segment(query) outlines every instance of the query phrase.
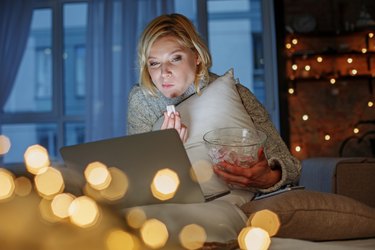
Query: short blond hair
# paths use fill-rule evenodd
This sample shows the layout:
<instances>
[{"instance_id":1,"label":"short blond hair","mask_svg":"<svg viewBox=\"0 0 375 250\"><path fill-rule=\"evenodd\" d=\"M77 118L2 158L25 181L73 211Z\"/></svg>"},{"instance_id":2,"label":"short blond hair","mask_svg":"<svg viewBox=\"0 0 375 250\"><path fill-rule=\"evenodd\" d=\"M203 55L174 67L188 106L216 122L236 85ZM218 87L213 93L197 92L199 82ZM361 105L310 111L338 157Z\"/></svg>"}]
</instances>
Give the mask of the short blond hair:
<instances>
[{"instance_id":1,"label":"short blond hair","mask_svg":"<svg viewBox=\"0 0 375 250\"><path fill-rule=\"evenodd\" d=\"M207 46L196 30L192 22L186 16L176 13L159 16L151 21L144 30L140 38L138 45L139 82L141 87L147 90L151 95L155 95L157 90L148 72L147 65L147 59L149 55L151 47L156 40L162 37L169 36L174 36L182 46L191 49L196 52L200 60L194 81L194 85L197 93L199 93L199 84L201 80L208 81L209 73L208 71L211 66L211 56Z\"/></svg>"}]
</instances>

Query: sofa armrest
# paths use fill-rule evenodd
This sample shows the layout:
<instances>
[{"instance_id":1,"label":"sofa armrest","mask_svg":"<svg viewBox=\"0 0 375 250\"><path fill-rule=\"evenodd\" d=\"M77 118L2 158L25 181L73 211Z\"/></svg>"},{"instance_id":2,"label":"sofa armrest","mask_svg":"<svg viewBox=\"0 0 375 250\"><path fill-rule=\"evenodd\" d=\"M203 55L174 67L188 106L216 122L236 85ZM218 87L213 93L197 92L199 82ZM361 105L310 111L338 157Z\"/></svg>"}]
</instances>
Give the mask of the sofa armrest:
<instances>
[{"instance_id":1,"label":"sofa armrest","mask_svg":"<svg viewBox=\"0 0 375 250\"><path fill-rule=\"evenodd\" d=\"M300 181L300 185L304 186L309 190L334 193L344 195L356 199L369 205L375 207L375 197L373 194L373 190L375 190L375 158L367 158L363 157L347 158L323 157L318 157L314 158L310 158L302 161L302 169Z\"/></svg>"}]
</instances>

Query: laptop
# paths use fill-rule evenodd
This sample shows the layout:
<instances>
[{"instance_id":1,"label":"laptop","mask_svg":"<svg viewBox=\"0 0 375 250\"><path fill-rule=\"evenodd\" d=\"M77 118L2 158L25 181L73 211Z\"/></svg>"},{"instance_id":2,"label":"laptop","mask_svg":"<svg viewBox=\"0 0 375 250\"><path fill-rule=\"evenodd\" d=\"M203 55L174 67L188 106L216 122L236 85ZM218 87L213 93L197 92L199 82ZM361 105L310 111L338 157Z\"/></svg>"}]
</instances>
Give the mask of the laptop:
<instances>
[{"instance_id":1,"label":"laptop","mask_svg":"<svg viewBox=\"0 0 375 250\"><path fill-rule=\"evenodd\" d=\"M88 164L97 161L103 163L108 167L116 167L125 173L128 179L128 188L125 196L118 200L115 204L122 208L165 203L199 203L215 199L228 193L229 192L223 192L211 195L205 197L198 182L192 179L192 166L178 132L174 129L167 129L126 136L62 147L60 152L66 166L83 174ZM174 196L168 200L162 201L154 197L150 187L156 173L160 170L166 168L173 170L178 176L180 182L177 190Z\"/></svg>"}]
</instances>

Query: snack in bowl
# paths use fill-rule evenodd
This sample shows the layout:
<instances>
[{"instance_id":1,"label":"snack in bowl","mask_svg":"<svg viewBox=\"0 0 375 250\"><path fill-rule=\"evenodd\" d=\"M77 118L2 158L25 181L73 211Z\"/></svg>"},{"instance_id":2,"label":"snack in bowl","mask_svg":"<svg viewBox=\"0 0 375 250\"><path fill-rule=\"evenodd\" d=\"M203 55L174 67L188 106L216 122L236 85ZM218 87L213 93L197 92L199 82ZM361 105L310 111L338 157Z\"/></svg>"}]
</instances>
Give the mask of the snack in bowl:
<instances>
[{"instance_id":1,"label":"snack in bowl","mask_svg":"<svg viewBox=\"0 0 375 250\"><path fill-rule=\"evenodd\" d=\"M256 161L258 156L258 151L261 146L263 146L267 138L266 134L263 132L255 129L251 129L234 127L230 127L228 128L221 128L213 130L208 132L203 136L206 146L208 150L208 154L212 160L214 164L224 161L243 167L249 167L250 163Z\"/></svg>"}]
</instances>

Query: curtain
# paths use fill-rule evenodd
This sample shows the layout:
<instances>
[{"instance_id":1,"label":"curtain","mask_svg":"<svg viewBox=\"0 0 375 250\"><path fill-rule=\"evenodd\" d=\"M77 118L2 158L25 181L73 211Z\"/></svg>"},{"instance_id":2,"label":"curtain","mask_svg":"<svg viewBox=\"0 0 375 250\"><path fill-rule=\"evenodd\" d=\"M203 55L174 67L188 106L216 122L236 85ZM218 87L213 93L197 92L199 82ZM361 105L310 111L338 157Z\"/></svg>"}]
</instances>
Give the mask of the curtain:
<instances>
[{"instance_id":1,"label":"curtain","mask_svg":"<svg viewBox=\"0 0 375 250\"><path fill-rule=\"evenodd\" d=\"M103 0L93 0L89 2L88 15L88 21L86 77L87 81L86 92L87 109L86 126L86 141L92 141L124 135L126 134L127 118L127 102L130 89L137 82L138 76L136 61L136 49L139 36L146 24L153 18L161 14L174 12L174 0L140 0L136 1L122 0L107 1Z\"/></svg>"},{"instance_id":2,"label":"curtain","mask_svg":"<svg viewBox=\"0 0 375 250\"><path fill-rule=\"evenodd\" d=\"M32 18L32 1L28 0L1 0L0 3L0 111L2 110L11 92L26 45Z\"/></svg>"}]
</instances>

